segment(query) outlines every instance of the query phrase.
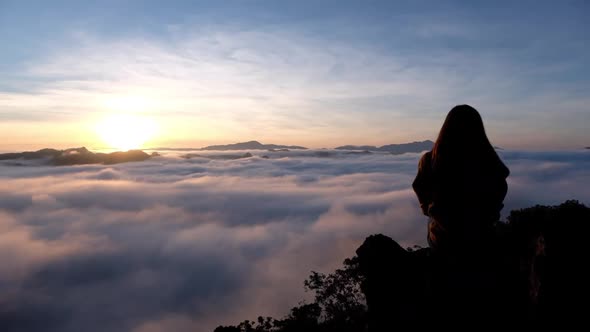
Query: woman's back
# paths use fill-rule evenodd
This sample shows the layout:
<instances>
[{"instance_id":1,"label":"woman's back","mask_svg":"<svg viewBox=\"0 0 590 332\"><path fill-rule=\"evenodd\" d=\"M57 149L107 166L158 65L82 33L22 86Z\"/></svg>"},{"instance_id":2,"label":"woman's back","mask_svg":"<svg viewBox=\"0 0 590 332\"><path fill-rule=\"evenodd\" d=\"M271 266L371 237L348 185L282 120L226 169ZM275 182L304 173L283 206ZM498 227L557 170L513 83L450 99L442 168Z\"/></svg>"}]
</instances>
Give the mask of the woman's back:
<instances>
[{"instance_id":1,"label":"woman's back","mask_svg":"<svg viewBox=\"0 0 590 332\"><path fill-rule=\"evenodd\" d=\"M421 158L418 172L413 187L420 201L424 214L431 217L428 240L432 247L436 247L477 243L489 232L494 222L498 221L507 189L506 178L510 172L498 156L486 137L481 118L476 110L466 105L456 106L449 114L433 149Z\"/></svg>"}]
</instances>

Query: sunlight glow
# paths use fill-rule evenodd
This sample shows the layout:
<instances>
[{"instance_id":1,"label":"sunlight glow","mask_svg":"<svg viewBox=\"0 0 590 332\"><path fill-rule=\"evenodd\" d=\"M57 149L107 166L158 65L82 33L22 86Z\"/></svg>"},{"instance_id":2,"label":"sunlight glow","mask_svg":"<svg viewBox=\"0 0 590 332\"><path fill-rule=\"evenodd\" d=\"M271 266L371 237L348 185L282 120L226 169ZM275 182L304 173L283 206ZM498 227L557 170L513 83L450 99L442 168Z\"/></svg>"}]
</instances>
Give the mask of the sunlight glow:
<instances>
[{"instance_id":1,"label":"sunlight glow","mask_svg":"<svg viewBox=\"0 0 590 332\"><path fill-rule=\"evenodd\" d=\"M124 114L115 114L106 118L96 126L96 131L103 141L111 148L121 150L140 149L149 140L155 136L158 130L158 126L154 120L136 115Z\"/></svg>"},{"instance_id":2,"label":"sunlight glow","mask_svg":"<svg viewBox=\"0 0 590 332\"><path fill-rule=\"evenodd\" d=\"M152 103L145 98L140 96L122 96L111 98L103 101L103 106L113 111L120 112L126 112L145 111Z\"/></svg>"}]
</instances>

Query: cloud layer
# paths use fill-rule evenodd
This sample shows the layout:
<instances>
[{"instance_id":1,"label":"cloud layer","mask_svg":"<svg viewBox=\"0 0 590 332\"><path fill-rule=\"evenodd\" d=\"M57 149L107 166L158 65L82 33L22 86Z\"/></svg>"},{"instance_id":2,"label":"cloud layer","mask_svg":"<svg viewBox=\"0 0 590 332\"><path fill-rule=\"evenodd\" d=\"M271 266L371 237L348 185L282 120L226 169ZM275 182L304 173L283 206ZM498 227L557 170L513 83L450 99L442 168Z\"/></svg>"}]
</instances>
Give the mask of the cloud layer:
<instances>
[{"instance_id":1,"label":"cloud layer","mask_svg":"<svg viewBox=\"0 0 590 332\"><path fill-rule=\"evenodd\" d=\"M104 166L99 165L66 167L0 165L0 310L2 331L211 331L216 325L234 323L260 314L281 316L306 296L301 283L311 270L329 272L350 256L367 235L378 232L390 235L405 245L424 244L425 219L410 188L419 156L415 154L396 156L381 154L362 156L336 152L325 158L314 157L314 150L296 153L265 153L270 159L261 158L256 152L252 158L235 160L183 159L172 151L146 162ZM584 184L590 183L590 154L586 152L531 152L503 151L503 157L512 171L505 211L538 203L553 204L573 198L590 204L590 195Z\"/></svg>"}]
</instances>

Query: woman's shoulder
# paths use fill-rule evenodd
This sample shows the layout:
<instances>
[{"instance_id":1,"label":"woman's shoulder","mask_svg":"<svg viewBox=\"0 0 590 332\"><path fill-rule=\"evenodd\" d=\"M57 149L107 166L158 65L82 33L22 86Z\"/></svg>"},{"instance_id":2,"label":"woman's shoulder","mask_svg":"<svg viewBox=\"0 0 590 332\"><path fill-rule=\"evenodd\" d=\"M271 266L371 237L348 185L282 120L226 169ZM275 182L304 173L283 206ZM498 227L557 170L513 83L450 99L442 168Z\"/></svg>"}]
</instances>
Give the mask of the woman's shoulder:
<instances>
[{"instance_id":1,"label":"woman's shoulder","mask_svg":"<svg viewBox=\"0 0 590 332\"><path fill-rule=\"evenodd\" d=\"M503 178L507 178L510 174L510 170L497 154L495 155L493 159L488 162L488 167L490 167L490 170L494 172Z\"/></svg>"},{"instance_id":2,"label":"woman's shoulder","mask_svg":"<svg viewBox=\"0 0 590 332\"><path fill-rule=\"evenodd\" d=\"M429 152L425 152L421 157L419 163L420 167L425 167L430 165L432 160L432 151L427 151Z\"/></svg>"}]
</instances>

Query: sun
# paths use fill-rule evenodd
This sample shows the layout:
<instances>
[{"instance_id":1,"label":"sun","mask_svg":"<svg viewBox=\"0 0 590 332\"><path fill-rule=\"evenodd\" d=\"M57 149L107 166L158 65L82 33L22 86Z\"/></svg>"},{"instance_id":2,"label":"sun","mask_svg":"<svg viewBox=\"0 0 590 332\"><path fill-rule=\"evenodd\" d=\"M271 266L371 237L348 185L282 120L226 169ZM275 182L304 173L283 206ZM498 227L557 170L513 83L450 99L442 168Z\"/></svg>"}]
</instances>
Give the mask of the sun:
<instances>
[{"instance_id":1,"label":"sun","mask_svg":"<svg viewBox=\"0 0 590 332\"><path fill-rule=\"evenodd\" d=\"M96 127L97 133L103 141L111 148L124 151L134 149L141 149L146 142L155 136L157 129L156 123L151 119L144 117L128 114L114 114L102 120Z\"/></svg>"}]
</instances>

